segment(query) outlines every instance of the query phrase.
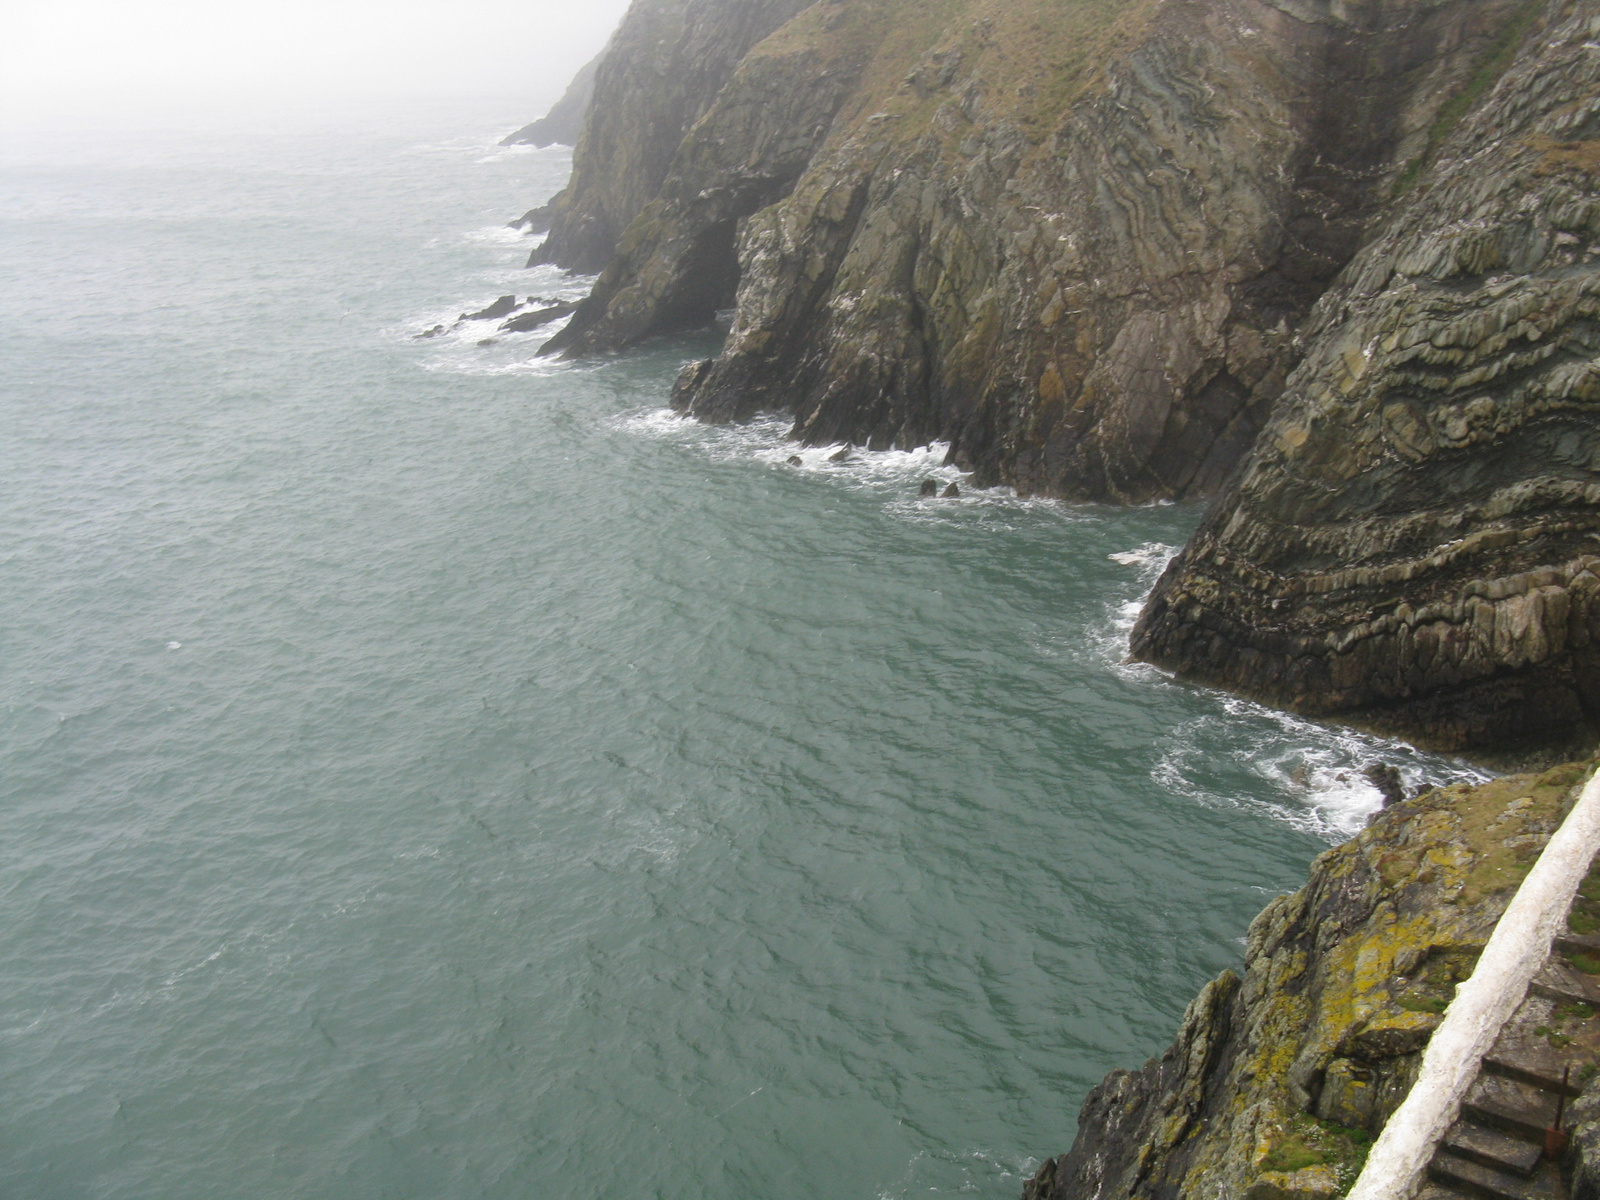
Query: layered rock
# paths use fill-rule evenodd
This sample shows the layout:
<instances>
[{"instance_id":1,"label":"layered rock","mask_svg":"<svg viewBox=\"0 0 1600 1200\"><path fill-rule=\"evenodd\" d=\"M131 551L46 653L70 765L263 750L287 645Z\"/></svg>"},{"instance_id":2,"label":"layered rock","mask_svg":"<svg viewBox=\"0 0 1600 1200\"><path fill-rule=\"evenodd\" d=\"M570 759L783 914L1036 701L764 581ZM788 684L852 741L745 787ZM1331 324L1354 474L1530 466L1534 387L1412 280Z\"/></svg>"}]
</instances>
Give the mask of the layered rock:
<instances>
[{"instance_id":1,"label":"layered rock","mask_svg":"<svg viewBox=\"0 0 1600 1200\"><path fill-rule=\"evenodd\" d=\"M1143 1198L1255 1200L1340 1195L1353 1179L1370 1141L1410 1088L1424 1048L1457 982L1466 978L1511 896L1574 800L1587 768L1574 764L1543 774L1440 789L1387 809L1357 838L1317 858L1305 889L1272 902L1249 928L1242 975L1226 971L1191 1003L1172 1048L1139 1070L1114 1072L1085 1099L1072 1151L1045 1162L1024 1190L1025 1200L1117 1200Z\"/></svg>"},{"instance_id":2,"label":"layered rock","mask_svg":"<svg viewBox=\"0 0 1600 1200\"><path fill-rule=\"evenodd\" d=\"M506 146L524 144L542 148L556 144L575 145L594 93L595 78L603 52L579 70L563 95L544 117L519 129L502 140L500 144Z\"/></svg>"},{"instance_id":3,"label":"layered rock","mask_svg":"<svg viewBox=\"0 0 1600 1200\"><path fill-rule=\"evenodd\" d=\"M1135 656L1303 713L1346 719L1441 747L1476 750L1561 744L1592 730L1600 704L1600 184L1600 3L1536 0L1434 133L1432 154L1401 183L1411 187L1320 306L1304 334L1305 355L1249 461L1156 589L1132 637Z\"/></svg>"},{"instance_id":4,"label":"layered rock","mask_svg":"<svg viewBox=\"0 0 1600 1200\"><path fill-rule=\"evenodd\" d=\"M811 0L635 0L596 66L593 98L574 149L573 172L567 188L523 220L550 232L528 264L551 263L582 273L598 272L611 259L619 236L659 190L682 139L717 98L725 82L751 47L808 5Z\"/></svg>"},{"instance_id":5,"label":"layered rock","mask_svg":"<svg viewBox=\"0 0 1600 1200\"><path fill-rule=\"evenodd\" d=\"M891 446L943 439L980 484L1008 482L1025 492L1134 501L1214 493L1264 423L1298 354L1292 336L1406 166L1424 151L1440 108L1472 75L1517 13L1519 0L1374 0L1342 4L1295 0L820 0L751 52L677 151L654 203L641 210L591 299L551 348L570 355L610 349L705 319L737 293L735 323L722 356L681 396L695 415L733 420L764 409L792 410L801 439Z\"/></svg>"}]
</instances>

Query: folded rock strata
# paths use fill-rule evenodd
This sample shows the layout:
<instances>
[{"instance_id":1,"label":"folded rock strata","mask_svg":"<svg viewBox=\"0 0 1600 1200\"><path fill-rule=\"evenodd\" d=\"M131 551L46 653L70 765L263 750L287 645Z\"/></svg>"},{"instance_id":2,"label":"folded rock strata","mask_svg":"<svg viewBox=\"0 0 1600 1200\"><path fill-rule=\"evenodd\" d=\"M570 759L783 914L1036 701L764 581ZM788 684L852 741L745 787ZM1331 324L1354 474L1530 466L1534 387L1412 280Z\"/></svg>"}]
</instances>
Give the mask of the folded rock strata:
<instances>
[{"instance_id":1,"label":"folded rock strata","mask_svg":"<svg viewBox=\"0 0 1600 1200\"><path fill-rule=\"evenodd\" d=\"M1248 462L1159 583L1132 636L1133 653L1188 678L1233 689L1300 712L1346 719L1447 749L1480 751L1563 744L1593 729L1600 706L1600 240L1600 4L1540 1L1514 29L1510 70L1477 98L1318 309L1303 334L1306 352Z\"/></svg>"},{"instance_id":2,"label":"folded rock strata","mask_svg":"<svg viewBox=\"0 0 1600 1200\"><path fill-rule=\"evenodd\" d=\"M799 438L886 446L949 440L952 458L984 484L1009 482L1023 492L1130 501L1214 494L1261 428L1299 355L1293 336L1412 161L1425 152L1440 109L1471 79L1523 6L1520 0L904 0L819 0L749 51L676 149L587 303L549 349L571 355L610 350L696 323L737 302L726 349L679 399L703 419L737 419L761 410L793 411ZM586 140L609 110L597 99Z\"/></svg>"}]
</instances>

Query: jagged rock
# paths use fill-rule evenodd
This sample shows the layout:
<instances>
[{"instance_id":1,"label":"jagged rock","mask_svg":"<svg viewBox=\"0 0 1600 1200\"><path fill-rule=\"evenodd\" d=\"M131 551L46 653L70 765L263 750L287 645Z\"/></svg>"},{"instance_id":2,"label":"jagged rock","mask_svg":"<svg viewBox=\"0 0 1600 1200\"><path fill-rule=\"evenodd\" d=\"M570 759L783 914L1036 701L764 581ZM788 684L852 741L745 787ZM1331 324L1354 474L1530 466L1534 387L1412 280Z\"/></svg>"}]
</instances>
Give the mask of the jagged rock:
<instances>
[{"instance_id":1,"label":"jagged rock","mask_svg":"<svg viewBox=\"0 0 1600 1200\"><path fill-rule=\"evenodd\" d=\"M829 456L828 461L834 463L843 463L849 461L853 453L851 447L847 446L846 447Z\"/></svg>"},{"instance_id":2,"label":"jagged rock","mask_svg":"<svg viewBox=\"0 0 1600 1200\"><path fill-rule=\"evenodd\" d=\"M711 360L700 360L688 364L681 370L673 386L671 397L671 408L680 409L687 406L688 400L704 379L711 366Z\"/></svg>"},{"instance_id":3,"label":"jagged rock","mask_svg":"<svg viewBox=\"0 0 1600 1200\"><path fill-rule=\"evenodd\" d=\"M923 481L919 487L919 498L928 498L935 497L938 493L938 488L937 481L930 478Z\"/></svg>"},{"instance_id":4,"label":"jagged rock","mask_svg":"<svg viewBox=\"0 0 1600 1200\"><path fill-rule=\"evenodd\" d=\"M567 187L544 207L550 236L530 257L529 266L549 262L583 274L600 271L611 258L619 237L660 188L678 145L716 98L727 78L749 50L812 0L635 0L597 63L592 100L574 148L572 177Z\"/></svg>"},{"instance_id":5,"label":"jagged rock","mask_svg":"<svg viewBox=\"0 0 1600 1200\"><path fill-rule=\"evenodd\" d=\"M561 318L571 315L576 309L577 305L572 303L558 302L531 312L519 314L499 326L502 332L529 332Z\"/></svg>"},{"instance_id":6,"label":"jagged rock","mask_svg":"<svg viewBox=\"0 0 1600 1200\"><path fill-rule=\"evenodd\" d=\"M1600 59L1592 51L1600 4L1532 0L1466 96L1479 98L1399 182L1410 190L1321 304L1305 332L1306 355L1247 464L1159 583L1132 634L1134 656L1295 711L1345 719L1444 749L1482 752L1566 744L1589 733L1600 715L1600 182Z\"/></svg>"},{"instance_id":7,"label":"jagged rock","mask_svg":"<svg viewBox=\"0 0 1600 1200\"><path fill-rule=\"evenodd\" d=\"M1382 794L1384 807L1400 802L1405 799L1404 783L1399 771L1391 764L1379 762L1368 765L1361 773Z\"/></svg>"},{"instance_id":8,"label":"jagged rock","mask_svg":"<svg viewBox=\"0 0 1600 1200\"><path fill-rule=\"evenodd\" d=\"M1477 68L1524 0L1377 0L1329 7L1300 0L1147 0L1063 8L1053 0L956 0L935 10L911 0L812 5L750 51L663 168L590 298L546 351L571 355L616 349L657 333L704 324L736 294L736 316L721 357L688 403L692 414L716 421L774 409L795 413L795 435L814 445L847 438L874 448L944 440L980 486L1008 482L1023 492L1136 501L1214 493L1262 426L1299 354L1293 334L1414 158L1426 148L1441 108ZM603 65L591 126L607 111Z\"/></svg>"},{"instance_id":9,"label":"jagged rock","mask_svg":"<svg viewBox=\"0 0 1600 1200\"><path fill-rule=\"evenodd\" d=\"M429 339L440 336L447 331L447 327L441 324L434 326L423 332L414 336L419 339Z\"/></svg>"},{"instance_id":10,"label":"jagged rock","mask_svg":"<svg viewBox=\"0 0 1600 1200\"><path fill-rule=\"evenodd\" d=\"M520 306L514 295L504 295L483 309L473 313L462 313L459 318L460 321L492 320L504 317L515 311Z\"/></svg>"},{"instance_id":11,"label":"jagged rock","mask_svg":"<svg viewBox=\"0 0 1600 1200\"><path fill-rule=\"evenodd\" d=\"M594 92L596 71L605 51L579 70L563 95L544 117L514 132L501 141L502 146L528 144L541 148L556 144L573 145L577 141Z\"/></svg>"},{"instance_id":12,"label":"jagged rock","mask_svg":"<svg viewBox=\"0 0 1600 1200\"><path fill-rule=\"evenodd\" d=\"M952 482L944 489L941 495L944 499L960 498L961 492L958 483Z\"/></svg>"},{"instance_id":13,"label":"jagged rock","mask_svg":"<svg viewBox=\"0 0 1600 1200\"><path fill-rule=\"evenodd\" d=\"M1408 1091L1424 1047L1458 981L1465 978L1515 889L1572 803L1589 765L1572 764L1537 776L1508 777L1477 786L1453 785L1387 809L1358 837L1316 858L1304 889L1271 902L1249 929L1242 977L1226 971L1191 1003L1172 1047L1136 1071L1114 1071L1085 1099L1071 1152L1046 1161L1024 1189L1026 1200L1131 1200L1136 1197L1232 1197L1340 1194L1364 1150L1360 1136L1377 1132Z\"/></svg>"}]
</instances>

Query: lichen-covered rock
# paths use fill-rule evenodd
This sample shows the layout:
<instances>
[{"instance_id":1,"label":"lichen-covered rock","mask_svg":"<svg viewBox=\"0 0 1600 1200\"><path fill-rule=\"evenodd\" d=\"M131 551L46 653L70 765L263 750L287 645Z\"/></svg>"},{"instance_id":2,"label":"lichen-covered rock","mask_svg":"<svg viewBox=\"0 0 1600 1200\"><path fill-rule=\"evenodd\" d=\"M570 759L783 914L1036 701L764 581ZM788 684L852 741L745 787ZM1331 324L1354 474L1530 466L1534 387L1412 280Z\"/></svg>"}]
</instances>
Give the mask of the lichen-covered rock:
<instances>
[{"instance_id":1,"label":"lichen-covered rock","mask_svg":"<svg viewBox=\"0 0 1600 1200\"><path fill-rule=\"evenodd\" d=\"M1496 86L1486 68L1462 99L1459 126L1436 129L1434 151L1395 210L1324 300L1304 333L1306 354L1246 466L1157 587L1132 636L1135 656L1300 712L1346 719L1447 749L1492 750L1569 744L1600 714L1600 195L1600 3L1539 0L1524 7L1488 68L1510 63Z\"/></svg>"},{"instance_id":2,"label":"lichen-covered rock","mask_svg":"<svg viewBox=\"0 0 1600 1200\"><path fill-rule=\"evenodd\" d=\"M572 177L566 189L522 220L549 227L548 237L530 256L529 264L550 263L582 273L599 272L611 258L621 234L658 191L682 139L717 98L725 82L751 47L807 6L812 0L634 0L597 64L593 92L574 151Z\"/></svg>"},{"instance_id":3,"label":"lichen-covered rock","mask_svg":"<svg viewBox=\"0 0 1600 1200\"><path fill-rule=\"evenodd\" d=\"M1411 161L1425 150L1439 111L1489 55L1525 0L1375 0L1339 5L1280 0L820 0L753 49L678 150L655 202L642 209L589 302L549 350L575 354L615 348L701 320L737 295L737 314L724 352L686 403L703 419L736 419L764 409L793 411L801 439L885 446L950 440L953 459L985 483L1009 482L1025 492L1135 501L1212 494L1254 440L1298 355L1292 335Z\"/></svg>"},{"instance_id":4,"label":"lichen-covered rock","mask_svg":"<svg viewBox=\"0 0 1600 1200\"><path fill-rule=\"evenodd\" d=\"M1209 1200L1333 1197L1351 1183L1371 1139L1404 1097L1439 1014L1469 971L1515 889L1568 809L1588 768L1574 764L1545 773L1440 789L1382 811L1361 835L1315 860L1305 889L1272 902L1250 927L1242 977L1227 971L1191 1003L1172 1048L1136 1072L1114 1072L1085 1101L1073 1150L1044 1163L1024 1191L1025 1200L1130 1200L1134 1197Z\"/></svg>"}]
</instances>

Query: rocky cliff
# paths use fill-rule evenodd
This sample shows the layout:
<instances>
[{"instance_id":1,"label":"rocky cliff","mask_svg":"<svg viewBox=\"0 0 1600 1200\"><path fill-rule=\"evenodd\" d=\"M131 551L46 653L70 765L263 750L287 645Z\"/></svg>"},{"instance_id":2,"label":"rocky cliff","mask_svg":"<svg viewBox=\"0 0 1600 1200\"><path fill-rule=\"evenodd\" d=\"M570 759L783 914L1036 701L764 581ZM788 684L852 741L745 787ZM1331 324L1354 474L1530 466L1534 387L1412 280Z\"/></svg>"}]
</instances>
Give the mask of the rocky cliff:
<instances>
[{"instance_id":1,"label":"rocky cliff","mask_svg":"<svg viewBox=\"0 0 1600 1200\"><path fill-rule=\"evenodd\" d=\"M579 70L563 95L544 117L521 128L503 139L500 144L504 146L526 144L542 148L554 144L574 145L579 137L594 92L595 80L602 53Z\"/></svg>"},{"instance_id":2,"label":"rocky cliff","mask_svg":"<svg viewBox=\"0 0 1600 1200\"><path fill-rule=\"evenodd\" d=\"M717 98L724 84L750 48L805 7L810 0L634 0L597 64L591 102L574 150L573 171L569 185L547 204L523 217L524 224L549 233L528 264L551 263L582 273L596 273L610 261L620 235L659 190L683 137Z\"/></svg>"},{"instance_id":3,"label":"rocky cliff","mask_svg":"<svg viewBox=\"0 0 1600 1200\"><path fill-rule=\"evenodd\" d=\"M1240 691L1304 713L1346 719L1445 748L1478 750L1558 744L1591 734L1600 706L1600 446L1600 324L1600 52L1600 4L1541 0L1525 7L1460 99L1437 118L1426 155L1394 182L1399 198L1302 331L1304 355L1248 463L1159 584L1133 635L1134 654L1191 678Z\"/></svg>"},{"instance_id":4,"label":"rocky cliff","mask_svg":"<svg viewBox=\"0 0 1600 1200\"><path fill-rule=\"evenodd\" d=\"M818 0L746 54L656 174L625 169L635 199L637 213L588 303L550 349L572 355L610 349L699 322L736 300L733 328L722 356L683 379L678 402L705 419L739 418L767 408L794 412L799 438L889 446L943 439L980 484L1008 482L1025 492L1134 501L1213 494L1255 438L1300 354L1293 336L1435 131L1442 109L1468 86L1517 20L1522 0ZM608 104L597 99L582 149L597 159ZM571 257L565 232L542 255ZM719 0L730 14L759 6Z\"/></svg>"},{"instance_id":5,"label":"rocky cliff","mask_svg":"<svg viewBox=\"0 0 1600 1200\"><path fill-rule=\"evenodd\" d=\"M1071 1152L1045 1162L1025 1188L1024 1200L1266 1200L1337 1196L1354 1179L1371 1139L1407 1092L1425 1046L1458 981L1466 978L1516 887L1574 800L1588 767L1574 764L1545 773L1440 789L1385 810L1360 836L1316 859L1306 888L1270 903L1249 929L1242 973L1224 972L1190 1004L1173 1047L1138 1070L1112 1073L1085 1101Z\"/></svg>"}]
</instances>

